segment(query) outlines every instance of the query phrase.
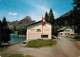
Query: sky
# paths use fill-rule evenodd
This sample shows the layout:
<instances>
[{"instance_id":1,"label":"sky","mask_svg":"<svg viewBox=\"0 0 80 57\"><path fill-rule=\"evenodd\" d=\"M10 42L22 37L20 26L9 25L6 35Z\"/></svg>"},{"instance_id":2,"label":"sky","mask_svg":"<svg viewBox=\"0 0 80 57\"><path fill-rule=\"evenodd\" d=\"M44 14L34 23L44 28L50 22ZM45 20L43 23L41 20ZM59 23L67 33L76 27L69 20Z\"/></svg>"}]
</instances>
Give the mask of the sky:
<instances>
[{"instance_id":1,"label":"sky","mask_svg":"<svg viewBox=\"0 0 80 57\"><path fill-rule=\"evenodd\" d=\"M72 5L73 1L74 0L0 0L0 20L2 20L4 16L6 17L7 21L11 21L20 20L24 18L26 17L24 16L29 16L33 19L32 20L38 21L42 20L42 15L44 17L46 12L50 13L49 12L51 7L52 8L54 15L55 18L57 18L64 14L73 9Z\"/></svg>"}]
</instances>

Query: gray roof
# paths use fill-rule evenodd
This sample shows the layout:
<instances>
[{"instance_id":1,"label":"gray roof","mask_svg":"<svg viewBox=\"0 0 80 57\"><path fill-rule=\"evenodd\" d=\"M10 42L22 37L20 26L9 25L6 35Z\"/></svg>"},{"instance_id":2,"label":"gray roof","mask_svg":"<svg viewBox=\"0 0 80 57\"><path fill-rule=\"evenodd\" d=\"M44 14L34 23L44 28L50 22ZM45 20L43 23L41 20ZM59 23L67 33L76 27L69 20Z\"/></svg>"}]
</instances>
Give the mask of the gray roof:
<instances>
[{"instance_id":1,"label":"gray roof","mask_svg":"<svg viewBox=\"0 0 80 57\"><path fill-rule=\"evenodd\" d=\"M39 23L43 21L42 20L37 22L36 22L32 24L28 25L28 27ZM52 24L50 22L46 21L46 23Z\"/></svg>"}]
</instances>

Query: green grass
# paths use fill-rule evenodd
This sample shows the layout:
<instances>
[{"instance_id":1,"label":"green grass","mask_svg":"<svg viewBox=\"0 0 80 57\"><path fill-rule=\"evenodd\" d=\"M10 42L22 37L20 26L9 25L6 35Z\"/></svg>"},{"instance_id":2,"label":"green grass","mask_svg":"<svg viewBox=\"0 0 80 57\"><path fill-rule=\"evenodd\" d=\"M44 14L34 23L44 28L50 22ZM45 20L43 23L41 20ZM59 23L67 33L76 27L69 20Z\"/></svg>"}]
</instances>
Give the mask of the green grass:
<instances>
[{"instance_id":1,"label":"green grass","mask_svg":"<svg viewBox=\"0 0 80 57\"><path fill-rule=\"evenodd\" d=\"M14 54L10 56L8 57L24 57L24 55L22 54Z\"/></svg>"},{"instance_id":2,"label":"green grass","mask_svg":"<svg viewBox=\"0 0 80 57\"><path fill-rule=\"evenodd\" d=\"M34 57L30 55L25 55L25 56L22 54L14 54L8 57Z\"/></svg>"},{"instance_id":3,"label":"green grass","mask_svg":"<svg viewBox=\"0 0 80 57\"><path fill-rule=\"evenodd\" d=\"M80 41L80 38L74 40L79 41Z\"/></svg>"},{"instance_id":4,"label":"green grass","mask_svg":"<svg viewBox=\"0 0 80 57\"><path fill-rule=\"evenodd\" d=\"M8 48L0 48L0 52L1 52L7 49Z\"/></svg>"},{"instance_id":5,"label":"green grass","mask_svg":"<svg viewBox=\"0 0 80 57\"><path fill-rule=\"evenodd\" d=\"M37 39L39 40L35 40L29 41L26 47L35 48L46 47L50 47L54 45L56 45L57 41L52 39L47 40Z\"/></svg>"},{"instance_id":6,"label":"green grass","mask_svg":"<svg viewBox=\"0 0 80 57\"><path fill-rule=\"evenodd\" d=\"M32 57L34 56L28 55L23 56L26 57Z\"/></svg>"},{"instance_id":7,"label":"green grass","mask_svg":"<svg viewBox=\"0 0 80 57\"><path fill-rule=\"evenodd\" d=\"M7 50L10 45L0 45L0 52L2 52L6 50Z\"/></svg>"}]
</instances>

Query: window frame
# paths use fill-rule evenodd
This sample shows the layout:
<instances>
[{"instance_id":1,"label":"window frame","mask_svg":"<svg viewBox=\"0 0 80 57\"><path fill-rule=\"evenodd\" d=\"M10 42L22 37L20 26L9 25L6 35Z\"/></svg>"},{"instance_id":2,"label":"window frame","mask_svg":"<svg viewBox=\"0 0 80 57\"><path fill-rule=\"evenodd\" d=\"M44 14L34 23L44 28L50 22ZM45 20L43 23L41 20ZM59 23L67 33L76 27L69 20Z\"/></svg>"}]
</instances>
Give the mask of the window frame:
<instances>
[{"instance_id":1,"label":"window frame","mask_svg":"<svg viewBox=\"0 0 80 57\"><path fill-rule=\"evenodd\" d=\"M60 33L61 37L63 34L64 33Z\"/></svg>"},{"instance_id":2,"label":"window frame","mask_svg":"<svg viewBox=\"0 0 80 57\"><path fill-rule=\"evenodd\" d=\"M41 29L37 29L37 32L41 32Z\"/></svg>"},{"instance_id":3,"label":"window frame","mask_svg":"<svg viewBox=\"0 0 80 57\"><path fill-rule=\"evenodd\" d=\"M41 35L41 38L48 38L50 36L46 35Z\"/></svg>"}]
</instances>

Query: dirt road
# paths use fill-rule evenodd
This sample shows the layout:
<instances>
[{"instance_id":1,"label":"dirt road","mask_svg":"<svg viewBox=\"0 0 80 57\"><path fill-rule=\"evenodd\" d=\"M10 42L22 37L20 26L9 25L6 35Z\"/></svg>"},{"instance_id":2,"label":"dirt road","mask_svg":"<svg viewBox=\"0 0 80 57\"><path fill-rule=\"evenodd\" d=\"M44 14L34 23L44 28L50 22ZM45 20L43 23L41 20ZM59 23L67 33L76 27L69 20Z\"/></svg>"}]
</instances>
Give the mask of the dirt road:
<instances>
[{"instance_id":1,"label":"dirt road","mask_svg":"<svg viewBox=\"0 0 80 57\"><path fill-rule=\"evenodd\" d=\"M74 44L76 43L74 43L67 38L60 38L60 40L58 40L58 45L55 47L53 52L54 56L55 57L80 57L80 50L76 47L78 46Z\"/></svg>"},{"instance_id":2,"label":"dirt road","mask_svg":"<svg viewBox=\"0 0 80 57\"><path fill-rule=\"evenodd\" d=\"M80 51L72 41L71 41L67 38L59 38L61 39L56 41L58 41L58 43L55 47L41 48L40 49L30 48L22 47L22 45L20 44L14 45L12 46L7 50L1 53L1 56L3 57L7 57L11 55L12 54L17 54L15 53L21 54L28 55L26 54L31 55L35 57L80 57Z\"/></svg>"}]
</instances>

